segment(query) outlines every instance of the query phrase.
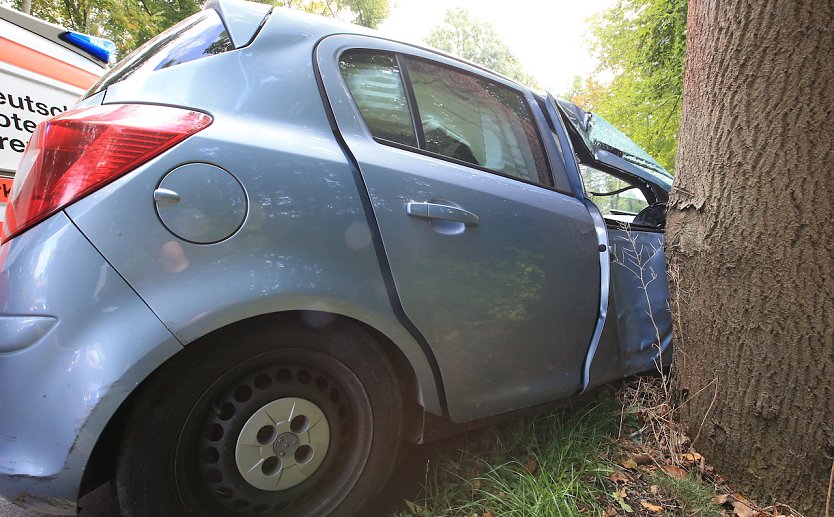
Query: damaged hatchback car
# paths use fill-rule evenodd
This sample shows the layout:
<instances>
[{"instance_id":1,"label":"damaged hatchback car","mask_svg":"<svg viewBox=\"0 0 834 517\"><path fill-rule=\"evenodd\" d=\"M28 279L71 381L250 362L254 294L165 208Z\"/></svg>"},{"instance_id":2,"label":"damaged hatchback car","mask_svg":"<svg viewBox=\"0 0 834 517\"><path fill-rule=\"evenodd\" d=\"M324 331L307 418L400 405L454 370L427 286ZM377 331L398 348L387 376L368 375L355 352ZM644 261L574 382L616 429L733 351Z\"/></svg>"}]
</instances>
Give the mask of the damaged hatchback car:
<instances>
[{"instance_id":1,"label":"damaged hatchback car","mask_svg":"<svg viewBox=\"0 0 834 517\"><path fill-rule=\"evenodd\" d=\"M46 513L74 515L80 495L112 478L122 512L129 516L348 515L368 507L395 466L398 450L510 413L566 400L602 384L669 362L670 326L662 245L664 214L671 177L639 148L599 117L530 90L480 67L434 51L381 38L372 31L262 4L211 0L205 9L147 43L104 76L75 108L38 126L15 178L0 250L0 387L4 399L0 427L0 496Z\"/></svg>"}]
</instances>

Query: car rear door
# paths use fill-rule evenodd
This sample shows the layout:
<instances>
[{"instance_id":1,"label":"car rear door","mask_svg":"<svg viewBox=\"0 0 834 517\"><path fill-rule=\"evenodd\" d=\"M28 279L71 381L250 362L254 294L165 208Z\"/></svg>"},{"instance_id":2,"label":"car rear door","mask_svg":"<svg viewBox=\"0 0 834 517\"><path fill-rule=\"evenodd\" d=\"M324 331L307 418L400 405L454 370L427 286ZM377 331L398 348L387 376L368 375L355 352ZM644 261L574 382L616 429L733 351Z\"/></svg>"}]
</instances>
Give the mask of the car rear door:
<instances>
[{"instance_id":1,"label":"car rear door","mask_svg":"<svg viewBox=\"0 0 834 517\"><path fill-rule=\"evenodd\" d=\"M600 291L599 243L588 208L570 192L564 160L532 95L503 79L463 63L408 46L368 37L340 35L324 39L317 48L316 61L338 133L356 162L384 248L385 258L405 316L426 339L437 361L446 393L450 418L461 423L575 394L581 384L583 367L597 320Z\"/></svg>"}]
</instances>

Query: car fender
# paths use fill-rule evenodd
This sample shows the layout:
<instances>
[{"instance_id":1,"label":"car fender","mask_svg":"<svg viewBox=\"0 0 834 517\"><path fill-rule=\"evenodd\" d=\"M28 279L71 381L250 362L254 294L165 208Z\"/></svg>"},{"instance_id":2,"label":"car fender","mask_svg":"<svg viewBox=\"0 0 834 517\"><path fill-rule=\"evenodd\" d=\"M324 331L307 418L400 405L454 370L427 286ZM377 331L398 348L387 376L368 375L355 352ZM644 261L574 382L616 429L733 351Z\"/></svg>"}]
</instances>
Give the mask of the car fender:
<instances>
[{"instance_id":1,"label":"car fender","mask_svg":"<svg viewBox=\"0 0 834 517\"><path fill-rule=\"evenodd\" d=\"M288 311L318 311L348 317L376 329L399 347L414 369L426 411L442 414L441 391L430 348L422 346L398 320L390 299L393 287L386 282L349 163L331 133L298 135L300 129L253 118L214 113L219 122L148 163L66 209L70 218L175 336L186 346L217 329L255 316ZM189 243L163 225L154 203L154 192L168 172L183 166L183 162L208 164L228 172L244 187L248 207L242 226L230 237L210 244ZM213 187L198 180L191 186L198 195ZM316 141L315 148L295 145L299 137Z\"/></svg>"},{"instance_id":2,"label":"car fender","mask_svg":"<svg viewBox=\"0 0 834 517\"><path fill-rule=\"evenodd\" d=\"M75 502L89 455L108 421L136 386L158 366L182 349L181 345L72 224L63 212L59 212L32 230L5 243L0 249L0 360L0 385L6 401L15 400L16 404L5 404L0 422L0 492L14 503L34 509L75 515ZM35 325L38 332L27 331Z\"/></svg>"}]
</instances>

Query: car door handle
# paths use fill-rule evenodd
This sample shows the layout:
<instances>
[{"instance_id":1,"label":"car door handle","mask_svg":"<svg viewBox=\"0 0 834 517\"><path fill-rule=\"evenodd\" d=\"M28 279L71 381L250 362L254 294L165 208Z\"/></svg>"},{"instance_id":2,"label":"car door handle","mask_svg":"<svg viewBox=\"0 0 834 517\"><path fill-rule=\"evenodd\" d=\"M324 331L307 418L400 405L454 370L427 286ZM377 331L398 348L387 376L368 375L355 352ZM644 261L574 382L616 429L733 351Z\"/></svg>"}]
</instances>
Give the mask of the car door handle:
<instances>
[{"instance_id":1,"label":"car door handle","mask_svg":"<svg viewBox=\"0 0 834 517\"><path fill-rule=\"evenodd\" d=\"M406 208L406 212L409 216L427 219L443 220L461 222L468 226L475 226L479 224L479 217L475 214L464 209L452 206L434 203L422 202L409 202Z\"/></svg>"}]
</instances>

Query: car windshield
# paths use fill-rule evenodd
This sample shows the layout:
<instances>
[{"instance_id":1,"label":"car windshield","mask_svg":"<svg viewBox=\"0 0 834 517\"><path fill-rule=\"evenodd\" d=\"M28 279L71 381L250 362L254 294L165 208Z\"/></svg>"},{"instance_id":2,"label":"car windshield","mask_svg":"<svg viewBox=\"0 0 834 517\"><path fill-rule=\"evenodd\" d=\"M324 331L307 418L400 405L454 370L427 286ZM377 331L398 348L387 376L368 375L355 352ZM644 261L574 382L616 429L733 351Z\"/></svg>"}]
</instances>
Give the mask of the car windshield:
<instances>
[{"instance_id":1,"label":"car windshield","mask_svg":"<svg viewBox=\"0 0 834 517\"><path fill-rule=\"evenodd\" d=\"M651 176L662 178L662 183L669 183L673 176L632 140L602 117L595 113L590 113L570 102L559 99L553 99L562 108L563 113L578 132L585 145L593 153L597 150L602 150L613 153L618 156L648 172Z\"/></svg>"},{"instance_id":2,"label":"car windshield","mask_svg":"<svg viewBox=\"0 0 834 517\"><path fill-rule=\"evenodd\" d=\"M672 175L641 148L624 134L599 115L592 113L587 122L588 136L595 146L618 155L624 159L640 167L660 174L672 179Z\"/></svg>"}]
</instances>

